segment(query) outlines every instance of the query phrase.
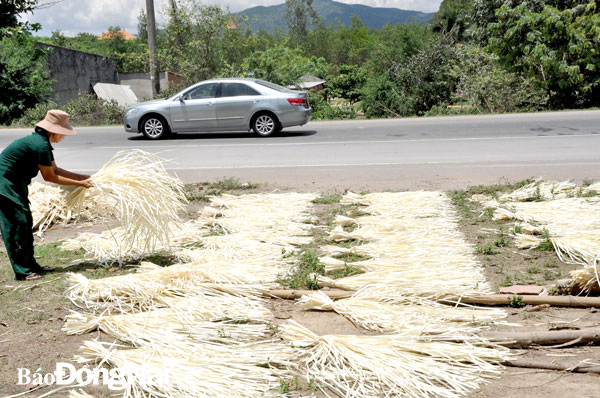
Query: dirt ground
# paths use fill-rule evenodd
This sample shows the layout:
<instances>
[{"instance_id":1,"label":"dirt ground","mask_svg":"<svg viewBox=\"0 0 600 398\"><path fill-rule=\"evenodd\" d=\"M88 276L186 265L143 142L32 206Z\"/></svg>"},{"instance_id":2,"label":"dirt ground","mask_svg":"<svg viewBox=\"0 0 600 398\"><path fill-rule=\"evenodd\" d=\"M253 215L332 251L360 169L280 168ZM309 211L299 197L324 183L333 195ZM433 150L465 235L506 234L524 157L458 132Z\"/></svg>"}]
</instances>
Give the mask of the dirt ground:
<instances>
[{"instance_id":1,"label":"dirt ground","mask_svg":"<svg viewBox=\"0 0 600 398\"><path fill-rule=\"evenodd\" d=\"M65 318L75 307L63 296L68 284L66 275L68 271L80 272L91 278L98 278L130 271L126 269L100 268L92 264L78 263L78 256L51 259L58 271L44 276L40 281L23 283L12 280L12 272L5 253L0 253L0 396L4 397L25 392L29 387L16 385L19 368L27 368L33 372L40 368L42 373L53 372L56 362L73 362L83 341L95 338L112 341L100 332L79 336L68 336L61 331ZM536 284L546 286L549 290L575 266L559 263L554 253L534 250L521 251L513 247L510 237L510 223L493 221L482 206L465 200L475 191L468 191L450 194L461 216L460 227L467 239L474 247L493 291L506 284ZM499 398L600 397L600 375L506 367L500 375L467 396L472 397ZM521 327L497 326L493 330L512 331L578 329L600 326L600 309L550 307L535 311L526 308L507 308L509 315L507 321ZM293 319L318 334L373 334L358 328L345 318L330 312L304 312L290 301L273 299L269 302L278 323ZM535 348L515 352L519 357L574 366L586 360L600 364L600 347L593 345L559 348ZM57 226L46 233L42 243L59 241L85 231L99 231L107 226L82 224L74 226ZM324 396L301 386L298 390L290 387L290 396ZM89 388L85 391L97 397L109 396L107 390ZM203 203L192 203L185 217L193 217ZM49 392L50 387L30 392L27 396L38 397ZM258 191L293 190L289 187L261 187ZM59 391L49 395L55 397L68 396L66 391ZM492 252L479 249L492 245Z\"/></svg>"}]
</instances>

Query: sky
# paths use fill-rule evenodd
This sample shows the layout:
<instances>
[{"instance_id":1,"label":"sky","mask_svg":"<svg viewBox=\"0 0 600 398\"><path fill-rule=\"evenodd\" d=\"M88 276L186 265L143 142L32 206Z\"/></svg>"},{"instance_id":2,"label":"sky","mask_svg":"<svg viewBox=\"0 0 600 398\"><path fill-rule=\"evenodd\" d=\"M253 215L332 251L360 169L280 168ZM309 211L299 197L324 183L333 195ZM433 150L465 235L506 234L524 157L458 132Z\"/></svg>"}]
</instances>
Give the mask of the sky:
<instances>
[{"instance_id":1,"label":"sky","mask_svg":"<svg viewBox=\"0 0 600 398\"><path fill-rule=\"evenodd\" d=\"M39 22L42 26L42 30L35 35L50 36L53 31L60 30L65 36L74 36L81 32L99 34L107 30L109 26L119 26L131 33L137 34L137 19L140 13L141 9L145 8L145 0L63 0L50 7L38 10L31 14L22 15L22 18L31 22ZM387 7L428 12L433 12L437 11L442 0L335 0L346 3L362 4L374 7ZM228 7L233 13L255 6L267 6L281 4L286 0L222 0L216 3L202 2L206 4L219 4L224 8ZM164 21L163 12L164 7L169 4L168 0L154 0L155 12L158 24Z\"/></svg>"}]
</instances>

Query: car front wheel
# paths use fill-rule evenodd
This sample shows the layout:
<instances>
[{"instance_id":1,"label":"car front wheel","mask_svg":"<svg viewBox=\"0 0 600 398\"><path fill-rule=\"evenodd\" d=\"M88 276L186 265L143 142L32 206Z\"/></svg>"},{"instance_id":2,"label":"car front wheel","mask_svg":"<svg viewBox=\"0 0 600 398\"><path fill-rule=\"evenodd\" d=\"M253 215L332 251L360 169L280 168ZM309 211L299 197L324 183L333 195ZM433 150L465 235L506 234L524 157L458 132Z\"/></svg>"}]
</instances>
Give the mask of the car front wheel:
<instances>
[{"instance_id":1,"label":"car front wheel","mask_svg":"<svg viewBox=\"0 0 600 398\"><path fill-rule=\"evenodd\" d=\"M252 128L255 133L260 136L265 137L269 136L278 131L278 122L275 117L269 114L259 114L254 120L252 124Z\"/></svg>"},{"instance_id":2,"label":"car front wheel","mask_svg":"<svg viewBox=\"0 0 600 398\"><path fill-rule=\"evenodd\" d=\"M141 129L144 136L149 139L156 140L167 137L169 131L168 126L164 120L156 116L149 116L144 119L141 124Z\"/></svg>"}]
</instances>

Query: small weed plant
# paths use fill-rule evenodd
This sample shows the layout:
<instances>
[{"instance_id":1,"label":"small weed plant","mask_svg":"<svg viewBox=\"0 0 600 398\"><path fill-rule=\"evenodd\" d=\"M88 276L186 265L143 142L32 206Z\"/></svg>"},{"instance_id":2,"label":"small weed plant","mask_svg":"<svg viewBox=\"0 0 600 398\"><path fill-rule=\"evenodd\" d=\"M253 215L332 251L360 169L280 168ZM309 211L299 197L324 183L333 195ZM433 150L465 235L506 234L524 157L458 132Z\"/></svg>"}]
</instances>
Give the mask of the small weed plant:
<instances>
[{"instance_id":1,"label":"small weed plant","mask_svg":"<svg viewBox=\"0 0 600 398\"><path fill-rule=\"evenodd\" d=\"M515 308L520 308L524 306L523 297L519 295L515 295L511 297L510 300L509 306Z\"/></svg>"},{"instance_id":2,"label":"small weed plant","mask_svg":"<svg viewBox=\"0 0 600 398\"><path fill-rule=\"evenodd\" d=\"M293 289L306 288L313 290L318 290L319 288L314 274L323 275L325 272L323 264L319 262L319 258L314 250L308 249L301 253L297 262L290 273L279 279L280 283Z\"/></svg>"},{"instance_id":3,"label":"small weed plant","mask_svg":"<svg viewBox=\"0 0 600 398\"><path fill-rule=\"evenodd\" d=\"M335 193L334 194L324 195L317 198L313 200L313 203L318 204L332 204L339 203L343 194Z\"/></svg>"}]
</instances>

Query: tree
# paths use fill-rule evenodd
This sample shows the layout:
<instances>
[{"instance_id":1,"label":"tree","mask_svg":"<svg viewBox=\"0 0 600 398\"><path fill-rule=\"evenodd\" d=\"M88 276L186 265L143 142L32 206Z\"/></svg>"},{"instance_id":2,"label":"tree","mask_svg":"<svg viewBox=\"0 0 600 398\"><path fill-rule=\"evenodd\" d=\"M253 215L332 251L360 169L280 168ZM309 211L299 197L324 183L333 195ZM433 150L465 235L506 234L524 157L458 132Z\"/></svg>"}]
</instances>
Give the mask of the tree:
<instances>
[{"instance_id":1,"label":"tree","mask_svg":"<svg viewBox=\"0 0 600 398\"><path fill-rule=\"evenodd\" d=\"M10 35L0 40L0 91L2 95L0 99L0 124L7 124L22 115L25 110L47 100L52 93L51 82L48 78L45 67L46 61L44 50L35 46L35 42L31 35L24 33Z\"/></svg>"},{"instance_id":2,"label":"tree","mask_svg":"<svg viewBox=\"0 0 600 398\"><path fill-rule=\"evenodd\" d=\"M250 76L262 79L285 86L294 84L298 82L298 78L305 74L311 74L317 76L326 76L327 72L327 62L322 58L304 56L302 49L291 49L287 47L279 46L270 48L264 51L258 51L246 58L242 64L242 73L247 76Z\"/></svg>"},{"instance_id":3,"label":"tree","mask_svg":"<svg viewBox=\"0 0 600 398\"><path fill-rule=\"evenodd\" d=\"M0 38L4 37L15 32L21 32L31 30L38 30L41 28L40 24L30 24L27 22L22 22L18 20L18 15L20 14L33 12L38 2L37 0L3 0L0 3Z\"/></svg>"},{"instance_id":4,"label":"tree","mask_svg":"<svg viewBox=\"0 0 600 398\"><path fill-rule=\"evenodd\" d=\"M410 24L398 24L396 25L386 24L381 31L377 31L372 34L372 38L369 42L368 58L362 64L370 71L371 75L378 75L387 71L395 65L404 62L419 52L430 47L434 41L438 40L427 26L412 23Z\"/></svg>"},{"instance_id":5,"label":"tree","mask_svg":"<svg viewBox=\"0 0 600 398\"><path fill-rule=\"evenodd\" d=\"M336 97L343 98L349 101L351 104L359 101L362 96L362 89L366 82L367 78L367 71L363 68L357 65L341 65L339 68L339 75L330 77L327 82L327 88L331 97Z\"/></svg>"},{"instance_id":6,"label":"tree","mask_svg":"<svg viewBox=\"0 0 600 398\"><path fill-rule=\"evenodd\" d=\"M501 63L510 70L535 78L548 94L551 108L576 108L600 105L600 30L600 17L595 1L590 1L585 4L579 4L572 8L562 10L546 5L539 12L533 11L524 3L514 7L505 4L496 11L497 22L489 24L490 37L488 49L498 56Z\"/></svg>"},{"instance_id":7,"label":"tree","mask_svg":"<svg viewBox=\"0 0 600 398\"><path fill-rule=\"evenodd\" d=\"M229 74L238 67L232 64L238 63L250 53L255 39L251 38L248 30L243 29L244 21L231 15L227 10L223 10L218 6L205 6L198 0L179 1L176 11L171 10L171 16L167 25L167 40L160 52L161 64L167 69L184 77L187 82L195 82L215 77L222 73ZM256 39L257 43L262 40Z\"/></svg>"},{"instance_id":8,"label":"tree","mask_svg":"<svg viewBox=\"0 0 600 398\"><path fill-rule=\"evenodd\" d=\"M319 17L315 10L312 7L313 0L286 0L285 18L288 26L288 32L291 42L298 48L307 38L309 27L318 21Z\"/></svg>"},{"instance_id":9,"label":"tree","mask_svg":"<svg viewBox=\"0 0 600 398\"><path fill-rule=\"evenodd\" d=\"M434 106L446 103L450 101L456 80L449 66L456 62L457 52L454 45L445 40L441 39L428 49L422 50L406 60L393 66L387 73L382 73L374 79L369 80L364 89L361 105L367 117L423 115Z\"/></svg>"},{"instance_id":10,"label":"tree","mask_svg":"<svg viewBox=\"0 0 600 398\"><path fill-rule=\"evenodd\" d=\"M433 17L430 23L432 30L437 33L448 35L456 42L462 42L468 37L467 32L471 24L472 0L443 0L438 11Z\"/></svg>"},{"instance_id":11,"label":"tree","mask_svg":"<svg viewBox=\"0 0 600 398\"><path fill-rule=\"evenodd\" d=\"M459 47L457 60L454 69L458 89L461 93L461 101L467 101L470 106L474 107L481 113L497 113L523 111L537 111L545 108L548 98L545 92L536 82L534 78L525 76L519 73L511 72L500 65L498 57L485 51L480 47L473 44Z\"/></svg>"},{"instance_id":12,"label":"tree","mask_svg":"<svg viewBox=\"0 0 600 398\"><path fill-rule=\"evenodd\" d=\"M144 9L141 9L137 19L138 21L137 27L138 33L138 37L142 42L146 43L148 42L147 23L147 17Z\"/></svg>"}]
</instances>

